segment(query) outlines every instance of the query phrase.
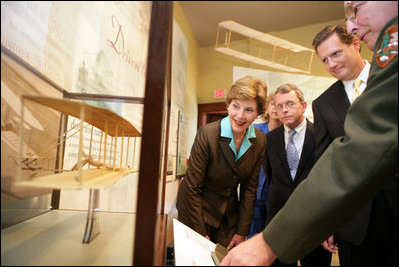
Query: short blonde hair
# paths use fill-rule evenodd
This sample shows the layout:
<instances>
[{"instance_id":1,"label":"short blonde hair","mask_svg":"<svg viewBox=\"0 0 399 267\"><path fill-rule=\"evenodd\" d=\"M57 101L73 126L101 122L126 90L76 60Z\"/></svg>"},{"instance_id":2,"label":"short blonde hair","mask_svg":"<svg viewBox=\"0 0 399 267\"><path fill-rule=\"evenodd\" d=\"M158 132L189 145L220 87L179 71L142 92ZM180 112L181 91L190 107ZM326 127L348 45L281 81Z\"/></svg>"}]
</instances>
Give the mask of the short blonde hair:
<instances>
[{"instance_id":1,"label":"short blonde hair","mask_svg":"<svg viewBox=\"0 0 399 267\"><path fill-rule=\"evenodd\" d=\"M259 79L249 76L245 76L234 83L231 88L227 96L226 100L227 108L232 101L238 99L242 100L253 99L257 102L257 110L259 114L263 114L266 109L266 103L267 87L266 83Z\"/></svg>"},{"instance_id":2,"label":"short blonde hair","mask_svg":"<svg viewBox=\"0 0 399 267\"><path fill-rule=\"evenodd\" d=\"M263 116L265 121L268 122L269 122L270 118L270 114L267 111L271 102L274 100L275 92L271 92L268 96L266 100L266 102L264 116Z\"/></svg>"}]
</instances>

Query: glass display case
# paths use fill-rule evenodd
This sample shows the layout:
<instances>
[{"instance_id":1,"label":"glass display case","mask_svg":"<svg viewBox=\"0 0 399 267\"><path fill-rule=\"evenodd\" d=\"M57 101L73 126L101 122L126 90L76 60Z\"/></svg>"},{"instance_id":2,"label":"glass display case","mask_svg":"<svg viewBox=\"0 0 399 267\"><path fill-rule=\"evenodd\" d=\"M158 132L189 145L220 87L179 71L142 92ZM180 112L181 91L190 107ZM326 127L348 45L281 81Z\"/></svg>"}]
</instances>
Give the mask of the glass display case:
<instances>
[{"instance_id":1,"label":"glass display case","mask_svg":"<svg viewBox=\"0 0 399 267\"><path fill-rule=\"evenodd\" d=\"M165 259L166 215L163 214L164 188L166 178L167 146L170 106L170 57L172 14L172 2L6 2L2 1L1 76L2 164L1 185L2 189L1 206L2 220L1 247L1 264L7 265L162 265Z\"/></svg>"}]
</instances>

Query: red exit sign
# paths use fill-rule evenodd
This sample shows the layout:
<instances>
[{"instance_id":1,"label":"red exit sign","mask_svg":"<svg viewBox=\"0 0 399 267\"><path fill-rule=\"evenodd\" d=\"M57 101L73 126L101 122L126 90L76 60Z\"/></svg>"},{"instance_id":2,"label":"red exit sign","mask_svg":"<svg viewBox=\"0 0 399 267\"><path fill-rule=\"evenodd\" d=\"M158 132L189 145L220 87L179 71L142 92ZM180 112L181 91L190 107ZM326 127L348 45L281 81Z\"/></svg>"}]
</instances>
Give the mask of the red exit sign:
<instances>
[{"instance_id":1,"label":"red exit sign","mask_svg":"<svg viewBox=\"0 0 399 267\"><path fill-rule=\"evenodd\" d=\"M225 89L218 89L214 90L214 98L224 98L225 96Z\"/></svg>"}]
</instances>

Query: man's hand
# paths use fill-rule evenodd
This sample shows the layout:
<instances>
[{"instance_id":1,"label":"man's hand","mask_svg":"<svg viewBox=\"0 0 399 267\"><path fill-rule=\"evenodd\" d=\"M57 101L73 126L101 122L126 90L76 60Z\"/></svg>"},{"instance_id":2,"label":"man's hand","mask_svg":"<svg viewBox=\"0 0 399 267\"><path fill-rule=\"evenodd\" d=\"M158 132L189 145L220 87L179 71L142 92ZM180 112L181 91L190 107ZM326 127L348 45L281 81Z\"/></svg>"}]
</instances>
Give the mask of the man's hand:
<instances>
[{"instance_id":1,"label":"man's hand","mask_svg":"<svg viewBox=\"0 0 399 267\"><path fill-rule=\"evenodd\" d=\"M222 266L226 266L249 265L270 265L277 257L268 245L263 238L262 233L256 235L230 250L226 257L225 257L221 263Z\"/></svg>"},{"instance_id":2,"label":"man's hand","mask_svg":"<svg viewBox=\"0 0 399 267\"><path fill-rule=\"evenodd\" d=\"M334 242L334 237L332 234L328 239L323 242L322 244L325 250L330 251L328 252L334 253L338 252L338 247Z\"/></svg>"},{"instance_id":3,"label":"man's hand","mask_svg":"<svg viewBox=\"0 0 399 267\"><path fill-rule=\"evenodd\" d=\"M235 246L236 246L245 241L245 236L240 235L236 234L235 234L231 240L231 241L227 247L228 251L229 250Z\"/></svg>"}]
</instances>

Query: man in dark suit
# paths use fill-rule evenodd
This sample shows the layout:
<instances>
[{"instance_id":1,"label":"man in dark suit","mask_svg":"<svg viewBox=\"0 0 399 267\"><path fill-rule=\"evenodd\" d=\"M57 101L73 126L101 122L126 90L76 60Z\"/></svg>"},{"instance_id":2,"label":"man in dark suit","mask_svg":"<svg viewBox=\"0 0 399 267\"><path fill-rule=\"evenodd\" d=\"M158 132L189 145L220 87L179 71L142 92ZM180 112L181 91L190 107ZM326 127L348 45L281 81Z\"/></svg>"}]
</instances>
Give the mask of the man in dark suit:
<instances>
[{"instance_id":1,"label":"man in dark suit","mask_svg":"<svg viewBox=\"0 0 399 267\"><path fill-rule=\"evenodd\" d=\"M391 183L396 183L390 195L384 195L392 206L373 205L371 218L377 219L389 209L394 212L390 222L384 228L389 228L388 235L378 233L373 237L378 238L379 249L370 252L364 260L379 259L378 265L369 261L367 265L390 266L398 266L398 193L397 188L398 158L398 45L397 41L398 31L398 1L345 1L346 24L349 33L356 33L367 45L370 49L374 49L374 56L366 89L351 106L346 116L344 125L345 135L334 140L313 167L307 178L298 186L284 206L263 231L232 249L223 260L221 265L269 265L277 258L288 263L297 261L317 246L340 227L367 202L376 196L382 188ZM390 239L388 246L386 241L380 242L383 239Z\"/></svg>"},{"instance_id":2,"label":"man in dark suit","mask_svg":"<svg viewBox=\"0 0 399 267\"><path fill-rule=\"evenodd\" d=\"M360 45L359 40L347 32L345 28L341 26L333 26L331 25L326 27L316 35L313 41L313 45L320 59L321 59L329 73L339 80L329 88L315 100L313 102L314 123L316 142L316 157L319 158L334 139L345 135L344 128L344 123L346 114L351 104L356 98L353 85L355 80L362 80L359 92L360 94L365 89L370 67L370 63L362 59L360 53ZM339 253L340 265L344 266L351 265L362 265L368 262L374 254L369 252L376 250L369 246L381 246L377 241L373 244L368 244L366 238L370 223L373 200L371 200L342 227L333 235L328 238L322 245L330 252L335 252L339 249ZM388 218L392 216L392 212L388 210L379 221L389 220ZM378 202L384 203L387 201L383 200ZM385 204L389 208L389 202ZM384 199L383 195L378 197Z\"/></svg>"},{"instance_id":3,"label":"man in dark suit","mask_svg":"<svg viewBox=\"0 0 399 267\"><path fill-rule=\"evenodd\" d=\"M305 119L304 115L307 105L302 92L298 87L292 84L284 84L276 89L275 96L275 102L277 111L279 118L283 125L270 132L266 136L267 140L266 155L266 171L269 184L269 195L267 213L267 223L271 220L284 205L294 190L307 176L315 162L315 142L313 132L313 124ZM320 246L300 260L302 265L325 265L329 266L331 261L331 254ZM273 265L285 265L277 260Z\"/></svg>"},{"instance_id":4,"label":"man in dark suit","mask_svg":"<svg viewBox=\"0 0 399 267\"><path fill-rule=\"evenodd\" d=\"M348 34L345 28L341 26L335 26L329 25L317 34L313 41L313 45L319 58L324 64L328 72L338 80L316 99L313 102L312 107L314 115L314 123L316 142L316 156L318 159L335 138L345 135L343 125L347 111L356 97L353 85L356 79L360 79L362 82L360 86L359 93L363 92L365 88L370 68L370 63L362 59L360 53L360 41L353 35Z\"/></svg>"}]
</instances>

